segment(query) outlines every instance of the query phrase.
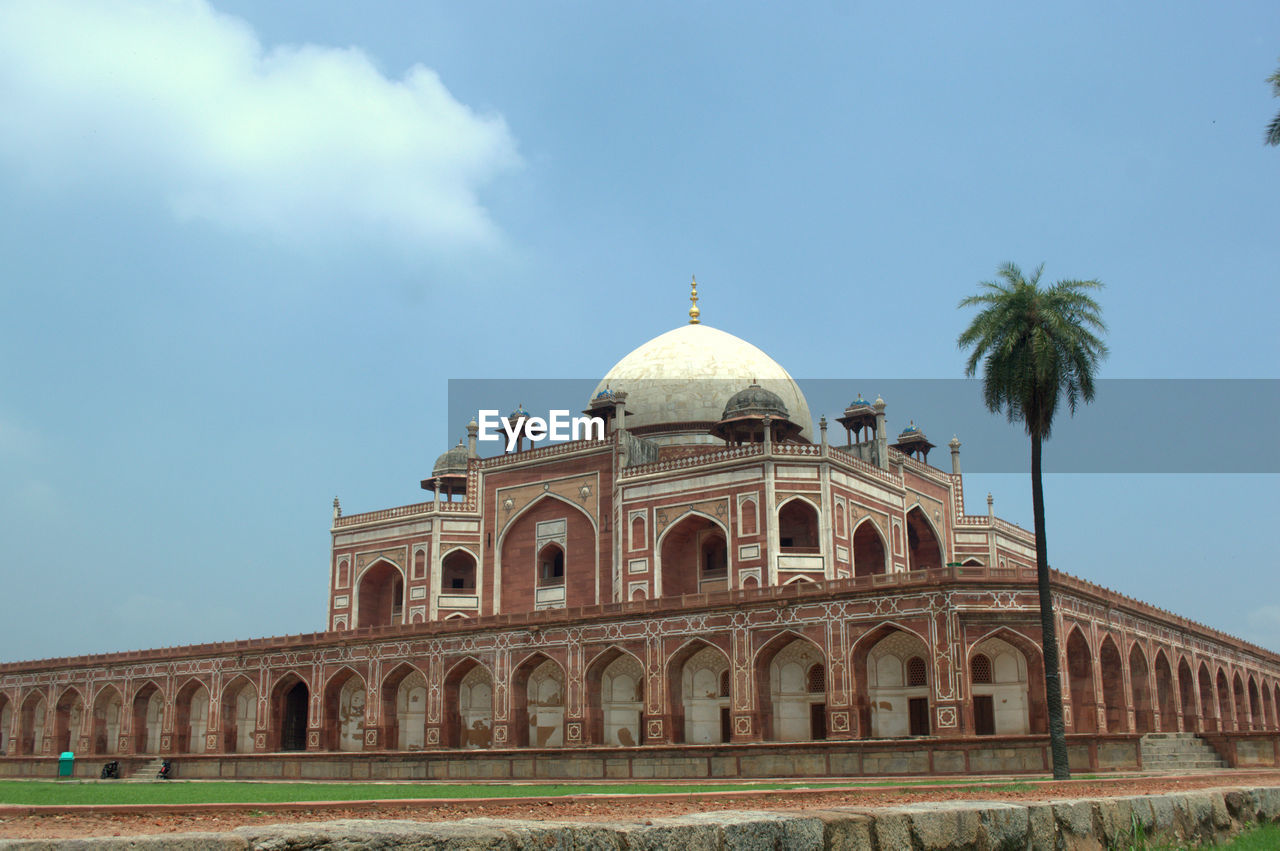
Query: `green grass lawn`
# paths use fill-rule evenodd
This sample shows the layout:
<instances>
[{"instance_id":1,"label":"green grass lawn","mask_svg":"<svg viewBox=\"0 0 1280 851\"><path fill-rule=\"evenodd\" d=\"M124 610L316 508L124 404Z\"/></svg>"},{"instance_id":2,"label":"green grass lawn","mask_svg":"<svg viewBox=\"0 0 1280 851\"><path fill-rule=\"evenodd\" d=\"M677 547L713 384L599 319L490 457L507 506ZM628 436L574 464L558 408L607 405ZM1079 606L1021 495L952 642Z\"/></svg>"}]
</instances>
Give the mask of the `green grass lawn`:
<instances>
[{"instance_id":1,"label":"green grass lawn","mask_svg":"<svg viewBox=\"0 0 1280 851\"><path fill-rule=\"evenodd\" d=\"M1273 851L1280 846L1280 825L1269 824L1240 834L1231 841L1220 846L1233 851Z\"/></svg>"},{"instance_id":2,"label":"green grass lawn","mask_svg":"<svg viewBox=\"0 0 1280 851\"><path fill-rule=\"evenodd\" d=\"M1137 841L1120 847L1129 851L1190 851L1194 849L1212 848L1227 851L1274 851L1280 847L1280 825L1268 824L1246 830L1229 840L1207 846L1199 845L1150 843L1145 841Z\"/></svg>"},{"instance_id":3,"label":"green grass lawn","mask_svg":"<svg viewBox=\"0 0 1280 851\"><path fill-rule=\"evenodd\" d=\"M318 801L524 797L560 797L580 795L665 794L844 787L853 785L873 787L927 785L969 785L987 781L969 780L945 781L934 780L692 784L632 783L523 784L507 782L487 784L407 783L319 783L210 781L149 783L123 783L116 781L0 781L0 804L23 805L183 804L204 803L277 803Z\"/></svg>"}]
</instances>

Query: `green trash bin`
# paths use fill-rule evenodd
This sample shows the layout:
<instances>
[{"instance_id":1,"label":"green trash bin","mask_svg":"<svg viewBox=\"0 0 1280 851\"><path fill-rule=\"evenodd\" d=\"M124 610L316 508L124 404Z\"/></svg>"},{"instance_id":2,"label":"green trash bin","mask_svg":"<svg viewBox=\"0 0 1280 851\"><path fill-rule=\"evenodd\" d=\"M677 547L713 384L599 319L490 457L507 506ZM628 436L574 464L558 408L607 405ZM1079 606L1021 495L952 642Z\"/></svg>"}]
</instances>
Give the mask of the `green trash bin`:
<instances>
[{"instance_id":1,"label":"green trash bin","mask_svg":"<svg viewBox=\"0 0 1280 851\"><path fill-rule=\"evenodd\" d=\"M74 761L75 757L74 752L62 752L59 759L59 764L58 777L69 777L73 776Z\"/></svg>"}]
</instances>

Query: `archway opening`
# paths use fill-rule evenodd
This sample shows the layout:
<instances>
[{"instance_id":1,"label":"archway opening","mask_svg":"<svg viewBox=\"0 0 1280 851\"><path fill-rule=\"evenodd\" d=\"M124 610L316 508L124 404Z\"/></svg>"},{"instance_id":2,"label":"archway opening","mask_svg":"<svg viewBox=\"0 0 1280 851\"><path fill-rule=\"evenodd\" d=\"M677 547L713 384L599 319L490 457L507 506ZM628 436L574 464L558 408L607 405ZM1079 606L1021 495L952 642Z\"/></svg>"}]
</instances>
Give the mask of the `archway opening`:
<instances>
[{"instance_id":1,"label":"archway opening","mask_svg":"<svg viewBox=\"0 0 1280 851\"><path fill-rule=\"evenodd\" d=\"M889 738L930 735L931 728L929 660L931 655L924 641L915 635L901 630L894 630L872 647L866 658L868 691L870 703L870 735L875 738Z\"/></svg>"},{"instance_id":2,"label":"archway opening","mask_svg":"<svg viewBox=\"0 0 1280 851\"><path fill-rule=\"evenodd\" d=\"M476 589L476 561L474 556L468 551L461 549L455 549L444 557L441 568L441 588L443 594L474 594Z\"/></svg>"},{"instance_id":3,"label":"archway opening","mask_svg":"<svg viewBox=\"0 0 1280 851\"><path fill-rule=\"evenodd\" d=\"M1211 732L1223 729L1222 722L1215 711L1215 696L1213 680L1206 664L1202 662L1198 672L1198 683L1200 692L1201 712L1200 716L1205 731Z\"/></svg>"},{"instance_id":4,"label":"archway opening","mask_svg":"<svg viewBox=\"0 0 1280 851\"><path fill-rule=\"evenodd\" d=\"M512 679L514 745L547 748L564 746L565 691L563 670L556 662L541 654L535 654L516 669Z\"/></svg>"},{"instance_id":5,"label":"archway opening","mask_svg":"<svg viewBox=\"0 0 1280 851\"><path fill-rule=\"evenodd\" d=\"M203 753L206 749L205 739L208 727L209 713L209 692L201 682L193 680L186 684L178 691L175 701L175 751L179 753Z\"/></svg>"},{"instance_id":6,"label":"archway opening","mask_svg":"<svg viewBox=\"0 0 1280 851\"><path fill-rule=\"evenodd\" d=\"M1248 684L1248 690L1250 729L1256 731L1264 728L1259 691L1254 678L1250 676Z\"/></svg>"},{"instance_id":7,"label":"archway opening","mask_svg":"<svg viewBox=\"0 0 1280 851\"><path fill-rule=\"evenodd\" d=\"M979 735L1024 735L1031 732L1029 672L1027 658L1020 649L997 637L989 637L975 645L970 661L970 686L973 704L974 734Z\"/></svg>"},{"instance_id":8,"label":"archway opening","mask_svg":"<svg viewBox=\"0 0 1280 851\"><path fill-rule=\"evenodd\" d=\"M1134 711L1135 732L1142 734L1155 731L1154 705L1151 692L1147 660L1139 645L1135 643L1132 647L1129 656L1129 665L1132 703Z\"/></svg>"},{"instance_id":9,"label":"archway opening","mask_svg":"<svg viewBox=\"0 0 1280 851\"><path fill-rule=\"evenodd\" d=\"M1263 725L1265 729L1274 730L1276 726L1274 711L1270 688L1264 684L1261 690L1261 695L1263 707Z\"/></svg>"},{"instance_id":10,"label":"archway opening","mask_svg":"<svg viewBox=\"0 0 1280 851\"><path fill-rule=\"evenodd\" d=\"M357 627L375 627L400 623L402 619L404 590L403 574L397 567L385 561L379 561L363 573L358 584L358 594Z\"/></svg>"},{"instance_id":11,"label":"archway opening","mask_svg":"<svg viewBox=\"0 0 1280 851\"><path fill-rule=\"evenodd\" d=\"M588 667L585 679L587 695L586 739L589 744L630 747L640 745L643 740L643 713L644 683L643 668L634 656L615 648L610 648L598 656Z\"/></svg>"},{"instance_id":12,"label":"archway opening","mask_svg":"<svg viewBox=\"0 0 1280 851\"><path fill-rule=\"evenodd\" d=\"M0 693L0 756L8 756L12 745L10 738L10 732L12 728L14 714L12 704L6 695Z\"/></svg>"},{"instance_id":13,"label":"archway opening","mask_svg":"<svg viewBox=\"0 0 1280 851\"><path fill-rule=\"evenodd\" d=\"M943 563L942 549L936 535L921 509L917 506L907 513L907 532L909 556L909 571L940 569Z\"/></svg>"},{"instance_id":14,"label":"archway opening","mask_svg":"<svg viewBox=\"0 0 1280 851\"><path fill-rule=\"evenodd\" d=\"M20 725L20 732L19 753L26 755L32 755L42 753L44 749L44 739L47 717L47 706L44 697L38 693L32 692L22 704L19 721Z\"/></svg>"},{"instance_id":15,"label":"archway opening","mask_svg":"<svg viewBox=\"0 0 1280 851\"><path fill-rule=\"evenodd\" d=\"M135 753L155 753L159 751L164 709L164 696L155 684L148 682L135 693L133 704L133 720L132 731Z\"/></svg>"},{"instance_id":16,"label":"archway opening","mask_svg":"<svg viewBox=\"0 0 1280 851\"><path fill-rule=\"evenodd\" d=\"M781 552L796 554L816 554L820 552L818 513L814 506L805 500L796 498L789 501L779 510L778 518L779 528L779 543Z\"/></svg>"},{"instance_id":17,"label":"archway opening","mask_svg":"<svg viewBox=\"0 0 1280 851\"><path fill-rule=\"evenodd\" d=\"M665 532L660 545L661 565L661 592L664 597L678 596L699 593L704 582L727 583L727 550L724 558L725 570L714 577L706 572L709 557L714 559L708 564L719 571L718 547L722 547L725 539L723 530L708 518L695 514L687 514Z\"/></svg>"},{"instance_id":18,"label":"archway opening","mask_svg":"<svg viewBox=\"0 0 1280 851\"><path fill-rule=\"evenodd\" d=\"M1100 651L1100 659L1104 707L1107 733L1128 732L1127 713L1125 702L1123 666L1119 652L1110 636L1103 639Z\"/></svg>"},{"instance_id":19,"label":"archway opening","mask_svg":"<svg viewBox=\"0 0 1280 851\"><path fill-rule=\"evenodd\" d=\"M1220 731L1229 732L1235 729L1231 698L1230 685L1224 672L1219 668L1216 683L1217 687Z\"/></svg>"},{"instance_id":20,"label":"archway opening","mask_svg":"<svg viewBox=\"0 0 1280 851\"><path fill-rule=\"evenodd\" d=\"M1179 698L1175 693L1173 673L1167 657L1163 650L1157 652L1155 663L1155 674L1157 701L1160 712L1160 732L1178 732L1177 702Z\"/></svg>"},{"instance_id":21,"label":"archway opening","mask_svg":"<svg viewBox=\"0 0 1280 851\"><path fill-rule=\"evenodd\" d=\"M764 647L757 661L758 694L768 696L768 707L762 706L762 716L768 719L770 740L787 742L821 740L826 738L826 660L820 648L809 640L784 635Z\"/></svg>"},{"instance_id":22,"label":"archway opening","mask_svg":"<svg viewBox=\"0 0 1280 851\"><path fill-rule=\"evenodd\" d=\"M330 679L324 690L324 725L323 740L326 749L344 752L358 752L364 750L367 689L363 677L348 668L344 668Z\"/></svg>"},{"instance_id":23,"label":"archway opening","mask_svg":"<svg viewBox=\"0 0 1280 851\"><path fill-rule=\"evenodd\" d=\"M488 748L492 746L493 726L493 684L491 675L487 669L474 660L468 659L454 667L446 678L445 698L449 716L445 732L445 740L450 747L475 748Z\"/></svg>"},{"instance_id":24,"label":"archway opening","mask_svg":"<svg viewBox=\"0 0 1280 851\"><path fill-rule=\"evenodd\" d=\"M113 686L109 685L100 690L94 702L91 738L91 753L96 754L115 754L119 752L119 742L123 712L123 701L119 691Z\"/></svg>"},{"instance_id":25,"label":"archway opening","mask_svg":"<svg viewBox=\"0 0 1280 851\"><path fill-rule=\"evenodd\" d=\"M62 695L55 707L55 719L53 749L56 753L76 750L78 737L82 728L84 719L84 705L82 696L76 688L68 688Z\"/></svg>"},{"instance_id":26,"label":"archway opening","mask_svg":"<svg viewBox=\"0 0 1280 851\"><path fill-rule=\"evenodd\" d=\"M1236 730L1245 731L1249 729L1249 712L1244 685L1240 674L1236 673L1233 680L1233 690Z\"/></svg>"},{"instance_id":27,"label":"archway opening","mask_svg":"<svg viewBox=\"0 0 1280 851\"><path fill-rule=\"evenodd\" d=\"M408 663L402 663L384 677L381 690L383 731L382 746L386 750L417 751L423 749L425 745L427 686L426 678L419 669Z\"/></svg>"},{"instance_id":28,"label":"archway opening","mask_svg":"<svg viewBox=\"0 0 1280 851\"><path fill-rule=\"evenodd\" d=\"M253 753L255 749L255 731L257 727L257 711L258 697L256 687L246 677L239 677L223 686L220 720L223 737L223 748L226 753Z\"/></svg>"},{"instance_id":29,"label":"archway opening","mask_svg":"<svg viewBox=\"0 0 1280 851\"><path fill-rule=\"evenodd\" d=\"M565 559L563 547L556 543L548 543L539 551L537 560L538 568L536 580L538 588L564 587L565 582Z\"/></svg>"},{"instance_id":30,"label":"archway opening","mask_svg":"<svg viewBox=\"0 0 1280 851\"><path fill-rule=\"evenodd\" d=\"M696 744L728 742L731 736L729 682L730 672L729 659L722 649L699 641L687 645L668 662L669 681L668 694L672 719L672 738L677 742Z\"/></svg>"},{"instance_id":31,"label":"archway opening","mask_svg":"<svg viewBox=\"0 0 1280 851\"><path fill-rule=\"evenodd\" d=\"M728 586L728 561L727 546L724 535L717 529L701 536L699 543L699 592L703 593L726 590Z\"/></svg>"},{"instance_id":32,"label":"archway opening","mask_svg":"<svg viewBox=\"0 0 1280 851\"><path fill-rule=\"evenodd\" d=\"M885 574L887 567L885 544L874 522L868 519L860 523L854 533L853 540L854 572L855 577Z\"/></svg>"},{"instance_id":33,"label":"archway opening","mask_svg":"<svg viewBox=\"0 0 1280 851\"><path fill-rule=\"evenodd\" d=\"M1186 658L1181 658L1178 667L1178 677L1179 697L1182 714L1182 732L1196 732L1199 728L1197 723L1201 716L1195 697L1195 682L1194 675Z\"/></svg>"},{"instance_id":34,"label":"archway opening","mask_svg":"<svg viewBox=\"0 0 1280 851\"><path fill-rule=\"evenodd\" d=\"M276 751L304 751L307 747L307 737L310 714L310 688L296 673L289 673L279 681L273 691L272 710L273 715L271 729Z\"/></svg>"},{"instance_id":35,"label":"archway opening","mask_svg":"<svg viewBox=\"0 0 1280 851\"><path fill-rule=\"evenodd\" d=\"M1097 732L1097 707L1093 684L1092 656L1087 643L1079 629L1074 629L1067 642L1067 664L1073 724L1073 732Z\"/></svg>"}]
</instances>

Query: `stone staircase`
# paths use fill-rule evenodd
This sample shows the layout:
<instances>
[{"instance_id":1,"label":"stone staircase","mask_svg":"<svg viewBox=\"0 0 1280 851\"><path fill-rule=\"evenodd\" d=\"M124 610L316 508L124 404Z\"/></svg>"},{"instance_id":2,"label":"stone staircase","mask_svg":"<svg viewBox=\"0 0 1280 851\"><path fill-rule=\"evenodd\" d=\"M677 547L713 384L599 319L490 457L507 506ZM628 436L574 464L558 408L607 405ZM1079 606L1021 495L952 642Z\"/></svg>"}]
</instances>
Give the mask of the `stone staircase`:
<instances>
[{"instance_id":1,"label":"stone staircase","mask_svg":"<svg viewBox=\"0 0 1280 851\"><path fill-rule=\"evenodd\" d=\"M1190 770L1220 770L1226 768L1226 764L1209 744L1194 733L1148 733L1141 737L1141 751L1144 770L1167 772Z\"/></svg>"},{"instance_id":2,"label":"stone staircase","mask_svg":"<svg viewBox=\"0 0 1280 851\"><path fill-rule=\"evenodd\" d=\"M156 758L141 767L125 778L125 782L148 782L157 780L159 772L163 763L163 758Z\"/></svg>"}]
</instances>

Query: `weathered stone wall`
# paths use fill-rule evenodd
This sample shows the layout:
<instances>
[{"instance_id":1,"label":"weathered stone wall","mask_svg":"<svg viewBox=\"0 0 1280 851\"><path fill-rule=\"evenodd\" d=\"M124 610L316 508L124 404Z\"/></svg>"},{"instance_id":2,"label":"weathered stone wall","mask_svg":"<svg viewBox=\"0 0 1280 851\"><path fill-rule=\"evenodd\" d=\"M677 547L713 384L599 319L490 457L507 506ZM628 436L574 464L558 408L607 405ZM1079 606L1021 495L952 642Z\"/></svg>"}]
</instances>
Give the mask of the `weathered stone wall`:
<instances>
[{"instance_id":1,"label":"weathered stone wall","mask_svg":"<svg viewBox=\"0 0 1280 851\"><path fill-rule=\"evenodd\" d=\"M1094 849L1131 846L1141 839L1159 842L1213 842L1257 824L1280 821L1280 787L1216 789L1170 794L1025 803L983 802L936 802L881 809L849 808L784 812L719 812L611 823L545 822L474 818L451 823L357 820L285 825L257 825L226 832L75 840L77 848L185 848L234 849L380 848L403 847L458 849L586 848L607 849L786 849L790 851L876 849L947 851L951 849ZM54 847L52 842L0 841L0 849Z\"/></svg>"}]
</instances>

